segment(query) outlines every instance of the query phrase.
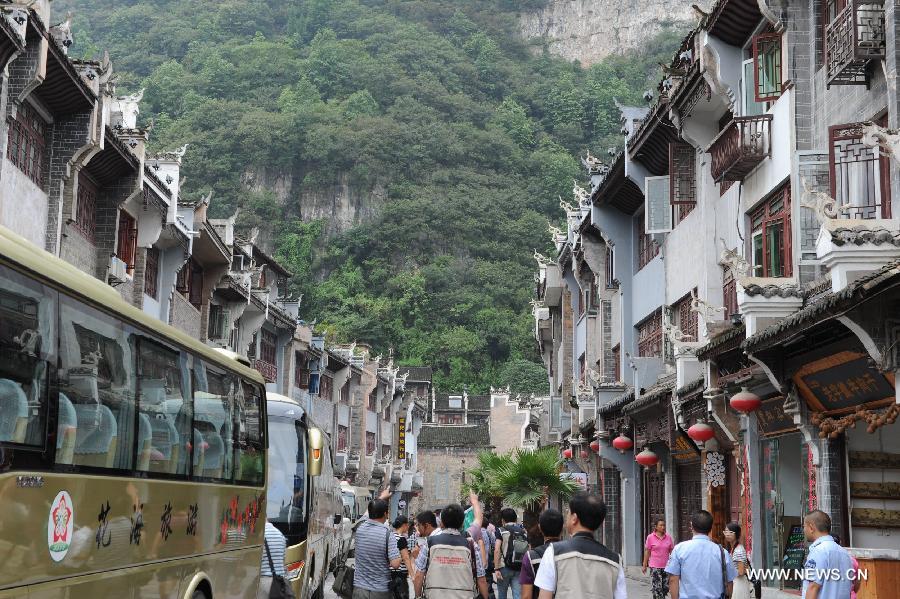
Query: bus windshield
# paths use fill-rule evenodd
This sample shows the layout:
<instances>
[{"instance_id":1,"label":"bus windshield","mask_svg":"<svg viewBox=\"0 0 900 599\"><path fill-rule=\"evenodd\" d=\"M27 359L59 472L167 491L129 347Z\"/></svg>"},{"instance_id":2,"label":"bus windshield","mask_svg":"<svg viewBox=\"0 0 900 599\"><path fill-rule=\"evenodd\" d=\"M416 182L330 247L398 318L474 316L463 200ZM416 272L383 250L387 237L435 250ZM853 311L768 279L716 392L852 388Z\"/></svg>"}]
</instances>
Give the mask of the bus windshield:
<instances>
[{"instance_id":1,"label":"bus windshield","mask_svg":"<svg viewBox=\"0 0 900 599\"><path fill-rule=\"evenodd\" d=\"M267 497L267 518L287 537L288 545L296 544L302 541L306 533L307 480L306 473L307 440L305 428L300 421L288 418L280 418L270 417L269 422L269 485Z\"/></svg>"}]
</instances>

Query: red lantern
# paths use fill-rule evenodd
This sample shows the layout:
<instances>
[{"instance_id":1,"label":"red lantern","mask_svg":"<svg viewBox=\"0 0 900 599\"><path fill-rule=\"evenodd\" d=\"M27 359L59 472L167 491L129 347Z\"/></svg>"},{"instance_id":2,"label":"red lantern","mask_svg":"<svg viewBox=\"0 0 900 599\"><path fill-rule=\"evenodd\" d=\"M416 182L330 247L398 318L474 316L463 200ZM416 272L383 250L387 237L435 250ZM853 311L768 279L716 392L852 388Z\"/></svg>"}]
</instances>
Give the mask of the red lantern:
<instances>
[{"instance_id":1,"label":"red lantern","mask_svg":"<svg viewBox=\"0 0 900 599\"><path fill-rule=\"evenodd\" d=\"M731 397L730 404L732 408L743 413L748 414L757 410L761 407L762 400L756 395L748 391L745 386L740 392Z\"/></svg>"},{"instance_id":2,"label":"red lantern","mask_svg":"<svg viewBox=\"0 0 900 599\"><path fill-rule=\"evenodd\" d=\"M562 454L565 459L571 459L573 455L572 448L568 448L564 450Z\"/></svg>"},{"instance_id":3,"label":"red lantern","mask_svg":"<svg viewBox=\"0 0 900 599\"><path fill-rule=\"evenodd\" d=\"M659 457L653 452L648 449L644 449L644 450L637 454L635 458L637 462L646 467L651 467L655 465L659 462Z\"/></svg>"},{"instance_id":4,"label":"red lantern","mask_svg":"<svg viewBox=\"0 0 900 599\"><path fill-rule=\"evenodd\" d=\"M580 453L581 458L583 459L587 459L589 456L589 452L585 450L582 450Z\"/></svg>"},{"instance_id":5,"label":"red lantern","mask_svg":"<svg viewBox=\"0 0 900 599\"><path fill-rule=\"evenodd\" d=\"M596 453L599 453L600 445L599 440L595 440L590 443L590 449Z\"/></svg>"},{"instance_id":6,"label":"red lantern","mask_svg":"<svg viewBox=\"0 0 900 599\"><path fill-rule=\"evenodd\" d=\"M714 429L703 421L695 423L687 431L688 436L693 440L699 443L703 443L712 439L715 435Z\"/></svg>"},{"instance_id":7,"label":"red lantern","mask_svg":"<svg viewBox=\"0 0 900 599\"><path fill-rule=\"evenodd\" d=\"M631 449L633 446L633 441L628 437L623 434L621 434L613 440L612 445L616 449L621 453Z\"/></svg>"}]
</instances>

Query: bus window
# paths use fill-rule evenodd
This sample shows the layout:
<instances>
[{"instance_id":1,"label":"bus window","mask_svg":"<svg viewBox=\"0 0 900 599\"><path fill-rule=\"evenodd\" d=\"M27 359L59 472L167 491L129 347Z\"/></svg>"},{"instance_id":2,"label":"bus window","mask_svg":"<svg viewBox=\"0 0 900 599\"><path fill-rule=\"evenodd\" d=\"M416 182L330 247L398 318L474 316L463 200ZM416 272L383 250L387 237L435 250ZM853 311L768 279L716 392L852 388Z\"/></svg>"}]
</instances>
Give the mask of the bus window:
<instances>
[{"instance_id":1,"label":"bus window","mask_svg":"<svg viewBox=\"0 0 900 599\"><path fill-rule=\"evenodd\" d=\"M193 411L190 392L189 356L185 353L172 350L146 337L140 337L138 348L138 385L140 397L139 404L138 459L137 470L150 472L188 475Z\"/></svg>"},{"instance_id":2,"label":"bus window","mask_svg":"<svg viewBox=\"0 0 900 599\"><path fill-rule=\"evenodd\" d=\"M288 545L296 544L306 537L306 507L307 479L306 475L307 437L306 430L299 421L289 418L270 417L268 424L269 443L268 490L266 505L267 517L288 539Z\"/></svg>"},{"instance_id":3,"label":"bus window","mask_svg":"<svg viewBox=\"0 0 900 599\"><path fill-rule=\"evenodd\" d=\"M59 388L62 414L66 400L72 405L76 426L75 443L71 462L61 451L57 452L57 463L71 463L77 465L131 470L133 458L133 447L136 442L135 420L135 388L133 372L133 337L122 321L66 297L60 301L60 355Z\"/></svg>"},{"instance_id":4,"label":"bus window","mask_svg":"<svg viewBox=\"0 0 900 599\"><path fill-rule=\"evenodd\" d=\"M45 421L47 410L47 384L50 364L55 362L55 328L57 296L53 291L16 273L10 269L0 266L0 442L42 446L45 440ZM74 446L74 423L70 417L60 428L56 446L65 445L68 451Z\"/></svg>"},{"instance_id":5,"label":"bus window","mask_svg":"<svg viewBox=\"0 0 900 599\"><path fill-rule=\"evenodd\" d=\"M244 382L242 396L237 397L236 414L238 438L236 446L235 466L236 472L235 480L262 487L264 476L264 450L265 446L263 429L262 396L258 388Z\"/></svg>"},{"instance_id":6,"label":"bus window","mask_svg":"<svg viewBox=\"0 0 900 599\"><path fill-rule=\"evenodd\" d=\"M194 435L193 474L198 477L231 480L233 475L233 455L234 439L233 430L235 398L238 394L242 395L239 380L236 376L220 372L200 361L195 361L194 418Z\"/></svg>"}]
</instances>

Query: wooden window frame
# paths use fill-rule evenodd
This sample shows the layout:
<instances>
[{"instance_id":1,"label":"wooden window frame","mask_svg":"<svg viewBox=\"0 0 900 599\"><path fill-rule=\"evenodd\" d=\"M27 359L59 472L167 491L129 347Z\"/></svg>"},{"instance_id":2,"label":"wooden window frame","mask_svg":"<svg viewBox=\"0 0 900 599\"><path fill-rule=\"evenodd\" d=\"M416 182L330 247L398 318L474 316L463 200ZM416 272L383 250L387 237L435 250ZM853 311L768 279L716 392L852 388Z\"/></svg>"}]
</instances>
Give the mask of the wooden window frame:
<instances>
[{"instance_id":1,"label":"wooden window frame","mask_svg":"<svg viewBox=\"0 0 900 599\"><path fill-rule=\"evenodd\" d=\"M319 381L319 386L318 393L319 397L331 401L333 393L333 378L329 376L321 375Z\"/></svg>"},{"instance_id":2,"label":"wooden window frame","mask_svg":"<svg viewBox=\"0 0 900 599\"><path fill-rule=\"evenodd\" d=\"M259 337L260 355L260 360L273 365L277 363L277 337L275 333L266 329L261 329Z\"/></svg>"},{"instance_id":3,"label":"wooden window frame","mask_svg":"<svg viewBox=\"0 0 900 599\"><path fill-rule=\"evenodd\" d=\"M346 404L350 404L350 384L348 380L341 388L340 393L340 403Z\"/></svg>"},{"instance_id":4,"label":"wooden window frame","mask_svg":"<svg viewBox=\"0 0 900 599\"><path fill-rule=\"evenodd\" d=\"M41 189L45 189L46 143L48 124L28 102L24 102L17 107L15 118L9 117L8 122L8 134L7 157L16 167L26 175Z\"/></svg>"},{"instance_id":5,"label":"wooden window frame","mask_svg":"<svg viewBox=\"0 0 900 599\"><path fill-rule=\"evenodd\" d=\"M835 209L839 209L844 206L852 205L843 202L844 196L843 190L837 190L838 159L836 147L839 142L857 139L861 140L864 123L860 122L829 126L829 166L830 188L831 197L836 201ZM880 211L877 203L870 206L860 206L856 209L866 209L871 208L877 218L890 219L892 214L891 206L890 159L885 152L879 152L876 159L855 162L859 163L868 162L878 166L878 176L873 178L873 185L878 185L881 198ZM873 121L878 125L886 127L888 122L886 114ZM854 218L852 213L838 216L842 218ZM852 164L853 161L842 162L839 164ZM875 148L870 151L875 152Z\"/></svg>"},{"instance_id":6,"label":"wooden window frame","mask_svg":"<svg viewBox=\"0 0 900 599\"><path fill-rule=\"evenodd\" d=\"M782 58L782 35L774 32L767 32L754 36L752 42L752 50L754 65L754 93L755 101L759 103L776 101L782 94L783 71ZM761 62L761 57L769 57L775 63L772 67L774 80L773 89L769 90L762 89L761 72L765 67L765 63Z\"/></svg>"},{"instance_id":7,"label":"wooden window frame","mask_svg":"<svg viewBox=\"0 0 900 599\"><path fill-rule=\"evenodd\" d=\"M161 255L157 248L151 247L146 250L144 278L145 278L144 293L153 299L158 301L159 260Z\"/></svg>"},{"instance_id":8,"label":"wooden window frame","mask_svg":"<svg viewBox=\"0 0 900 599\"><path fill-rule=\"evenodd\" d=\"M98 193L98 186L82 171L78 177L78 183L76 197L76 204L74 228L86 239L92 243L95 243L96 227L96 217Z\"/></svg>"},{"instance_id":9,"label":"wooden window frame","mask_svg":"<svg viewBox=\"0 0 900 599\"><path fill-rule=\"evenodd\" d=\"M697 199L696 170L696 152L693 146L687 143L677 141L669 143L670 204L676 208L677 223L683 221L692 211L696 207Z\"/></svg>"},{"instance_id":10,"label":"wooden window frame","mask_svg":"<svg viewBox=\"0 0 900 599\"><path fill-rule=\"evenodd\" d=\"M338 452L346 452L348 443L349 431L349 427L343 425L337 424L337 437L336 448Z\"/></svg>"},{"instance_id":11,"label":"wooden window frame","mask_svg":"<svg viewBox=\"0 0 900 599\"><path fill-rule=\"evenodd\" d=\"M726 266L723 269L723 304L725 308L725 312L724 317L726 321L730 319L733 314L739 313L737 298L737 293L736 280L733 275L732 270Z\"/></svg>"},{"instance_id":12,"label":"wooden window frame","mask_svg":"<svg viewBox=\"0 0 900 599\"><path fill-rule=\"evenodd\" d=\"M792 242L791 219L791 187L788 181L750 212L751 243L753 259L753 275L759 277L783 278L792 276ZM782 225L782 233L780 241L780 249L782 261L782 273L774 273L770 271L769 229ZM757 234L761 237L761 254L762 264L757 264L756 245ZM780 203L780 207L774 207Z\"/></svg>"},{"instance_id":13,"label":"wooden window frame","mask_svg":"<svg viewBox=\"0 0 900 599\"><path fill-rule=\"evenodd\" d=\"M227 333L226 328L228 324L229 313L222 305L214 304L210 304L209 309L209 313L207 327L207 336L209 339L222 340L227 338Z\"/></svg>"},{"instance_id":14,"label":"wooden window frame","mask_svg":"<svg viewBox=\"0 0 900 599\"><path fill-rule=\"evenodd\" d=\"M673 307L678 315L678 328L685 337L684 341L695 342L698 340L699 330L698 313L692 309L692 296L689 294L679 300Z\"/></svg>"},{"instance_id":15,"label":"wooden window frame","mask_svg":"<svg viewBox=\"0 0 900 599\"><path fill-rule=\"evenodd\" d=\"M653 239L652 234L646 233L645 220L642 215L636 219L636 232L638 251L638 264L637 271L641 270L655 258L659 252L659 247Z\"/></svg>"},{"instance_id":16,"label":"wooden window frame","mask_svg":"<svg viewBox=\"0 0 900 599\"><path fill-rule=\"evenodd\" d=\"M126 264L127 273L133 276L137 249L137 237L138 231L136 218L132 216L125 210L119 210L116 252L116 256Z\"/></svg>"},{"instance_id":17,"label":"wooden window frame","mask_svg":"<svg viewBox=\"0 0 900 599\"><path fill-rule=\"evenodd\" d=\"M614 362L614 382L621 382L621 344L616 344L612 349L612 358Z\"/></svg>"},{"instance_id":18,"label":"wooden window frame","mask_svg":"<svg viewBox=\"0 0 900 599\"><path fill-rule=\"evenodd\" d=\"M638 357L663 357L663 349L662 312L658 309L642 321L636 325L638 336Z\"/></svg>"},{"instance_id":19,"label":"wooden window frame","mask_svg":"<svg viewBox=\"0 0 900 599\"><path fill-rule=\"evenodd\" d=\"M295 352L294 382L297 387L301 389L308 389L310 382L310 371L307 367L308 361L305 353L301 352Z\"/></svg>"},{"instance_id":20,"label":"wooden window frame","mask_svg":"<svg viewBox=\"0 0 900 599\"><path fill-rule=\"evenodd\" d=\"M377 450L377 440L375 432L366 431L365 436L365 440L366 444L365 448L367 456L374 456Z\"/></svg>"},{"instance_id":21,"label":"wooden window frame","mask_svg":"<svg viewBox=\"0 0 900 599\"><path fill-rule=\"evenodd\" d=\"M614 246L607 244L605 252L605 283L607 289L612 289L617 287L617 283L615 275L615 251Z\"/></svg>"}]
</instances>

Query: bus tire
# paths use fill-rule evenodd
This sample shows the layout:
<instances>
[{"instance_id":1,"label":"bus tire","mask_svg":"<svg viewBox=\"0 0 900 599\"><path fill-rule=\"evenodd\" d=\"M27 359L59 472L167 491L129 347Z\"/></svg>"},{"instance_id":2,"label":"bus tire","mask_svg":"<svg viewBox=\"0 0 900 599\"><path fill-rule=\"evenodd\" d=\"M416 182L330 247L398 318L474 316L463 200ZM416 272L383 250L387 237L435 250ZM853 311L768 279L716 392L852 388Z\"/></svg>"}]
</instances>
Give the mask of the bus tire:
<instances>
[{"instance_id":1,"label":"bus tire","mask_svg":"<svg viewBox=\"0 0 900 599\"><path fill-rule=\"evenodd\" d=\"M198 589L193 592L192 599L209 599L204 591L200 589Z\"/></svg>"}]
</instances>

